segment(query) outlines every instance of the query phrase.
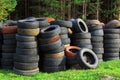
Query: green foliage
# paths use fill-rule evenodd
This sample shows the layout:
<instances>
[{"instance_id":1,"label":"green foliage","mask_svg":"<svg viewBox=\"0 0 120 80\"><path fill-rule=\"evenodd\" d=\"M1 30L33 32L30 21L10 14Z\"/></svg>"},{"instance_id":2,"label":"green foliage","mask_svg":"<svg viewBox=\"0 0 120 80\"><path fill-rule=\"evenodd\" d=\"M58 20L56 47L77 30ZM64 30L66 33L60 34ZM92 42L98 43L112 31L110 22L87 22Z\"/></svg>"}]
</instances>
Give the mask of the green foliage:
<instances>
[{"instance_id":1,"label":"green foliage","mask_svg":"<svg viewBox=\"0 0 120 80\"><path fill-rule=\"evenodd\" d=\"M0 0L0 21L1 21L5 20L11 11L13 11L17 3L16 0Z\"/></svg>"},{"instance_id":2,"label":"green foliage","mask_svg":"<svg viewBox=\"0 0 120 80\"><path fill-rule=\"evenodd\" d=\"M114 61L109 61L100 63L100 64L97 69L81 70L70 70L58 72L47 74L49 73L43 73L41 72L33 76L23 76L15 74L11 71L7 70L0 70L0 80L120 80L120 60L112 60Z\"/></svg>"}]
</instances>

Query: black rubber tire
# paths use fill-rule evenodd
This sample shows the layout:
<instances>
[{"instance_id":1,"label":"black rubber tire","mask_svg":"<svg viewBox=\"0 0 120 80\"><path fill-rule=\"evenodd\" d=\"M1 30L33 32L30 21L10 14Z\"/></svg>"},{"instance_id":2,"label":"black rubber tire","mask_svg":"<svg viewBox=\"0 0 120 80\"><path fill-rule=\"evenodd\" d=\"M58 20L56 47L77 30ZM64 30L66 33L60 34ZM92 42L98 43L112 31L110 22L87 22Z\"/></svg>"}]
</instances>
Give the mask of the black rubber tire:
<instances>
[{"instance_id":1,"label":"black rubber tire","mask_svg":"<svg viewBox=\"0 0 120 80\"><path fill-rule=\"evenodd\" d=\"M91 36L104 36L104 32L103 29L98 29L100 30L96 30L91 32Z\"/></svg>"},{"instance_id":2,"label":"black rubber tire","mask_svg":"<svg viewBox=\"0 0 120 80\"><path fill-rule=\"evenodd\" d=\"M43 18L36 18L36 19L39 23L39 28L43 28L48 26L49 24L47 19Z\"/></svg>"},{"instance_id":3,"label":"black rubber tire","mask_svg":"<svg viewBox=\"0 0 120 80\"><path fill-rule=\"evenodd\" d=\"M71 45L80 47L81 48L87 48L92 49L93 48L91 44L81 44L73 43L75 44L71 44Z\"/></svg>"},{"instance_id":4,"label":"black rubber tire","mask_svg":"<svg viewBox=\"0 0 120 80\"><path fill-rule=\"evenodd\" d=\"M2 67L1 65L2 69L13 70L13 66L7 66L3 65Z\"/></svg>"},{"instance_id":5,"label":"black rubber tire","mask_svg":"<svg viewBox=\"0 0 120 80\"><path fill-rule=\"evenodd\" d=\"M91 40L89 39L75 39L77 40L74 39L70 41L72 42L71 43L84 44L91 44Z\"/></svg>"},{"instance_id":6,"label":"black rubber tire","mask_svg":"<svg viewBox=\"0 0 120 80\"><path fill-rule=\"evenodd\" d=\"M91 39L92 42L103 42L103 37L97 36L92 36Z\"/></svg>"},{"instance_id":7,"label":"black rubber tire","mask_svg":"<svg viewBox=\"0 0 120 80\"><path fill-rule=\"evenodd\" d=\"M38 37L45 38L50 38L56 35L60 34L61 31L60 26L56 25L51 25L45 28L41 29L40 36Z\"/></svg>"},{"instance_id":8,"label":"black rubber tire","mask_svg":"<svg viewBox=\"0 0 120 80\"><path fill-rule=\"evenodd\" d=\"M44 58L43 66L44 65L49 67L60 66L64 66L66 62L66 57L64 56L60 58Z\"/></svg>"},{"instance_id":9,"label":"black rubber tire","mask_svg":"<svg viewBox=\"0 0 120 80\"><path fill-rule=\"evenodd\" d=\"M2 58L9 59L13 59L13 55L16 53L2 53Z\"/></svg>"},{"instance_id":10,"label":"black rubber tire","mask_svg":"<svg viewBox=\"0 0 120 80\"><path fill-rule=\"evenodd\" d=\"M58 41L51 43L47 44L39 45L40 50L42 51L46 51L53 50L59 48L62 44L61 39L58 40Z\"/></svg>"},{"instance_id":11,"label":"black rubber tire","mask_svg":"<svg viewBox=\"0 0 120 80\"><path fill-rule=\"evenodd\" d=\"M114 44L114 43L119 44L120 43L120 39L105 39L104 42L105 45L107 43Z\"/></svg>"},{"instance_id":12,"label":"black rubber tire","mask_svg":"<svg viewBox=\"0 0 120 80\"><path fill-rule=\"evenodd\" d=\"M1 66L13 66L13 59L9 59L3 58L1 60Z\"/></svg>"},{"instance_id":13,"label":"black rubber tire","mask_svg":"<svg viewBox=\"0 0 120 80\"><path fill-rule=\"evenodd\" d=\"M88 32L88 28L86 24L83 20L79 18L80 19L75 19L71 20L73 25L72 28L73 33L87 33Z\"/></svg>"},{"instance_id":14,"label":"black rubber tire","mask_svg":"<svg viewBox=\"0 0 120 80\"><path fill-rule=\"evenodd\" d=\"M2 47L2 49L15 49L16 47L16 45L7 45L3 44Z\"/></svg>"},{"instance_id":15,"label":"black rubber tire","mask_svg":"<svg viewBox=\"0 0 120 80\"><path fill-rule=\"evenodd\" d=\"M54 54L64 51L65 48L64 45L62 45L56 49L47 51L46 50L40 53L44 54L42 53L50 54Z\"/></svg>"},{"instance_id":16,"label":"black rubber tire","mask_svg":"<svg viewBox=\"0 0 120 80\"><path fill-rule=\"evenodd\" d=\"M106 53L119 53L119 48L105 48L104 51Z\"/></svg>"},{"instance_id":17,"label":"black rubber tire","mask_svg":"<svg viewBox=\"0 0 120 80\"><path fill-rule=\"evenodd\" d=\"M38 68L38 62L36 63L26 63L14 62L14 66L16 69L25 70L32 70Z\"/></svg>"},{"instance_id":18,"label":"black rubber tire","mask_svg":"<svg viewBox=\"0 0 120 80\"><path fill-rule=\"evenodd\" d=\"M93 48L92 50L97 54L103 54L104 52L104 48Z\"/></svg>"},{"instance_id":19,"label":"black rubber tire","mask_svg":"<svg viewBox=\"0 0 120 80\"><path fill-rule=\"evenodd\" d=\"M26 49L37 48L37 42L35 41L31 42L17 42L17 47L20 48Z\"/></svg>"},{"instance_id":20,"label":"black rubber tire","mask_svg":"<svg viewBox=\"0 0 120 80\"><path fill-rule=\"evenodd\" d=\"M6 40L11 39L15 39L16 37L16 35L14 34L3 34L3 39Z\"/></svg>"},{"instance_id":21,"label":"black rubber tire","mask_svg":"<svg viewBox=\"0 0 120 80\"><path fill-rule=\"evenodd\" d=\"M16 48L16 54L27 55L34 55L38 54L38 52L37 48L29 49Z\"/></svg>"},{"instance_id":22,"label":"black rubber tire","mask_svg":"<svg viewBox=\"0 0 120 80\"><path fill-rule=\"evenodd\" d=\"M36 41L36 37L32 36L24 36L22 35L16 34L16 39L17 41L28 42Z\"/></svg>"},{"instance_id":23,"label":"black rubber tire","mask_svg":"<svg viewBox=\"0 0 120 80\"><path fill-rule=\"evenodd\" d=\"M98 59L96 55L93 51L89 49L83 48L82 50L81 48L76 57L79 64L81 68L86 69L96 68L98 65ZM88 56L88 60L86 61L84 57L85 55ZM88 61L89 59L89 61L93 62L92 63L88 63Z\"/></svg>"},{"instance_id":24,"label":"black rubber tire","mask_svg":"<svg viewBox=\"0 0 120 80\"><path fill-rule=\"evenodd\" d=\"M62 27L72 28L72 22L63 20L55 20L57 21L53 21L49 24L54 25L60 25L58 26Z\"/></svg>"},{"instance_id":25,"label":"black rubber tire","mask_svg":"<svg viewBox=\"0 0 120 80\"><path fill-rule=\"evenodd\" d=\"M104 34L104 39L119 39L119 34Z\"/></svg>"},{"instance_id":26,"label":"black rubber tire","mask_svg":"<svg viewBox=\"0 0 120 80\"><path fill-rule=\"evenodd\" d=\"M63 34L59 36L62 38L60 39L64 39L68 38L68 34Z\"/></svg>"},{"instance_id":27,"label":"black rubber tire","mask_svg":"<svg viewBox=\"0 0 120 80\"><path fill-rule=\"evenodd\" d=\"M98 58L99 59L103 59L103 54L96 54L96 55Z\"/></svg>"},{"instance_id":28,"label":"black rubber tire","mask_svg":"<svg viewBox=\"0 0 120 80\"><path fill-rule=\"evenodd\" d=\"M100 25L92 25L88 27L88 28L90 32L93 31L101 29L102 29L104 28Z\"/></svg>"},{"instance_id":29,"label":"black rubber tire","mask_svg":"<svg viewBox=\"0 0 120 80\"><path fill-rule=\"evenodd\" d=\"M3 40L3 44L10 45L15 45L16 43L16 39L5 39L7 40Z\"/></svg>"},{"instance_id":30,"label":"black rubber tire","mask_svg":"<svg viewBox=\"0 0 120 80\"><path fill-rule=\"evenodd\" d=\"M91 34L89 33L76 33L72 34L71 38L72 36L72 39L90 39L91 38Z\"/></svg>"},{"instance_id":31,"label":"black rubber tire","mask_svg":"<svg viewBox=\"0 0 120 80\"><path fill-rule=\"evenodd\" d=\"M103 43L99 43L96 42L92 43L93 48L103 48Z\"/></svg>"},{"instance_id":32,"label":"black rubber tire","mask_svg":"<svg viewBox=\"0 0 120 80\"><path fill-rule=\"evenodd\" d=\"M62 43L65 44L70 44L71 40L70 42L70 38L65 38L67 39L61 39Z\"/></svg>"},{"instance_id":33,"label":"black rubber tire","mask_svg":"<svg viewBox=\"0 0 120 80\"><path fill-rule=\"evenodd\" d=\"M104 53L104 58L115 57L119 57L119 53Z\"/></svg>"},{"instance_id":34,"label":"black rubber tire","mask_svg":"<svg viewBox=\"0 0 120 80\"><path fill-rule=\"evenodd\" d=\"M39 61L39 56L37 55L21 55L15 54L14 57L14 61L16 62L29 63L35 63ZM26 59L27 59L27 60L26 61Z\"/></svg>"},{"instance_id":35,"label":"black rubber tire","mask_svg":"<svg viewBox=\"0 0 120 80\"><path fill-rule=\"evenodd\" d=\"M104 48L120 48L120 44L116 43L111 44L113 43L109 44L111 43L107 44L104 44Z\"/></svg>"},{"instance_id":36,"label":"black rubber tire","mask_svg":"<svg viewBox=\"0 0 120 80\"><path fill-rule=\"evenodd\" d=\"M57 66L51 67L43 66L43 71L46 72L50 73L54 72L63 71L65 70L65 66Z\"/></svg>"},{"instance_id":37,"label":"black rubber tire","mask_svg":"<svg viewBox=\"0 0 120 80\"><path fill-rule=\"evenodd\" d=\"M71 66L72 65L78 64L76 57L66 57L66 64Z\"/></svg>"},{"instance_id":38,"label":"black rubber tire","mask_svg":"<svg viewBox=\"0 0 120 80\"><path fill-rule=\"evenodd\" d=\"M34 75L38 73L39 73L39 68L37 68L33 70L18 70L20 69L13 68L13 72L20 75L29 76Z\"/></svg>"},{"instance_id":39,"label":"black rubber tire","mask_svg":"<svg viewBox=\"0 0 120 80\"><path fill-rule=\"evenodd\" d=\"M16 49L12 47L8 48L6 48L2 47L2 52L5 53L15 53L16 51Z\"/></svg>"},{"instance_id":40,"label":"black rubber tire","mask_svg":"<svg viewBox=\"0 0 120 80\"><path fill-rule=\"evenodd\" d=\"M107 34L119 34L120 32L120 30L118 29L104 29L104 33Z\"/></svg>"},{"instance_id":41,"label":"black rubber tire","mask_svg":"<svg viewBox=\"0 0 120 80\"><path fill-rule=\"evenodd\" d=\"M39 22L34 20L19 20L17 23L18 28L28 29L32 29L39 28Z\"/></svg>"},{"instance_id":42,"label":"black rubber tire","mask_svg":"<svg viewBox=\"0 0 120 80\"><path fill-rule=\"evenodd\" d=\"M119 60L119 57L112 57L110 58L105 58L102 60L106 61L115 60Z\"/></svg>"},{"instance_id":43,"label":"black rubber tire","mask_svg":"<svg viewBox=\"0 0 120 80\"><path fill-rule=\"evenodd\" d=\"M60 27L61 29L60 35L64 34L68 34L68 29L65 27Z\"/></svg>"}]
</instances>

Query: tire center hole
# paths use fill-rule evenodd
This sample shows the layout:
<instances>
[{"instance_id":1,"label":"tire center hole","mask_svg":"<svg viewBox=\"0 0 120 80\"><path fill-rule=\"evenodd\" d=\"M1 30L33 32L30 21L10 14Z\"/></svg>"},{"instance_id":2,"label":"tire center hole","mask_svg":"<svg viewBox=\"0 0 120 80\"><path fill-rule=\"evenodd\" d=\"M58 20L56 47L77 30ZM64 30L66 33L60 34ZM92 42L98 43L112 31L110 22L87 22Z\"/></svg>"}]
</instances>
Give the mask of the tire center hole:
<instances>
[{"instance_id":1,"label":"tire center hole","mask_svg":"<svg viewBox=\"0 0 120 80\"><path fill-rule=\"evenodd\" d=\"M76 53L80 50L78 49L70 49L71 52Z\"/></svg>"},{"instance_id":2,"label":"tire center hole","mask_svg":"<svg viewBox=\"0 0 120 80\"><path fill-rule=\"evenodd\" d=\"M82 30L85 31L86 31L85 25L81 22L79 22L79 24Z\"/></svg>"},{"instance_id":3,"label":"tire center hole","mask_svg":"<svg viewBox=\"0 0 120 80\"><path fill-rule=\"evenodd\" d=\"M85 61L90 64L94 64L95 63L95 59L92 54L88 53L90 52L85 52L83 55Z\"/></svg>"},{"instance_id":4,"label":"tire center hole","mask_svg":"<svg viewBox=\"0 0 120 80\"><path fill-rule=\"evenodd\" d=\"M51 27L47 29L46 28L45 32L54 30L55 28L56 27Z\"/></svg>"}]
</instances>

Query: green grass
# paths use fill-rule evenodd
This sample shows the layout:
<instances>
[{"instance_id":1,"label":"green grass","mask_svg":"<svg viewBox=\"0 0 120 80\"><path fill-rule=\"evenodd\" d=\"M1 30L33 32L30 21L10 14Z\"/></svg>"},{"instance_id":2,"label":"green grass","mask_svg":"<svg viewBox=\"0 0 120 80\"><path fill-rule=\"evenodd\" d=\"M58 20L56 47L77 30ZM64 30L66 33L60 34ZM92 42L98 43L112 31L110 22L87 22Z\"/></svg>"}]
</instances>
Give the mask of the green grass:
<instances>
[{"instance_id":1,"label":"green grass","mask_svg":"<svg viewBox=\"0 0 120 80\"><path fill-rule=\"evenodd\" d=\"M45 73L41 72L33 76L23 76L15 74L12 71L8 70L0 70L0 80L120 80L120 60L115 60L111 61L105 62L100 63L100 64L97 69L81 70L69 70L60 72L50 73Z\"/></svg>"}]
</instances>

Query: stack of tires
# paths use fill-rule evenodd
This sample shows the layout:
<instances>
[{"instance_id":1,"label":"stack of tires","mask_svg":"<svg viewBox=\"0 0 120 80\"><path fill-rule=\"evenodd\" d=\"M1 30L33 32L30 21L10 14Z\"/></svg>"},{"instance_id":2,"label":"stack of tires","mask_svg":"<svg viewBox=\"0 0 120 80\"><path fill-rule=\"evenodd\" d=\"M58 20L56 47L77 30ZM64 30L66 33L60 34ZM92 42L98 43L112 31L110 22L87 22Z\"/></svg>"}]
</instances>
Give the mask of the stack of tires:
<instances>
[{"instance_id":1,"label":"stack of tires","mask_svg":"<svg viewBox=\"0 0 120 80\"><path fill-rule=\"evenodd\" d=\"M86 24L85 23L82 19L74 19L72 20L71 20L73 24L72 28L72 32L73 32L71 36L71 45L75 46L79 46L81 48L87 48L92 49L91 39L91 35L92 34L88 33L88 29Z\"/></svg>"},{"instance_id":2,"label":"stack of tires","mask_svg":"<svg viewBox=\"0 0 120 80\"><path fill-rule=\"evenodd\" d=\"M103 47L103 37L104 33L103 28L102 26L95 24L97 25L94 25L88 26L90 32L92 37L91 40L93 48L93 50L96 54L99 60L99 62L103 61L104 45Z\"/></svg>"},{"instance_id":3,"label":"stack of tires","mask_svg":"<svg viewBox=\"0 0 120 80\"><path fill-rule=\"evenodd\" d=\"M14 56L14 73L22 75L33 75L39 72L38 64L39 60L39 57L37 48L37 44L36 37L39 33L40 29L39 28L39 22L34 20L19 20L17 24L18 26L18 33L16 35L17 45L16 50L16 54Z\"/></svg>"},{"instance_id":4,"label":"stack of tires","mask_svg":"<svg viewBox=\"0 0 120 80\"><path fill-rule=\"evenodd\" d=\"M15 35L17 32L17 26L6 26L2 28L3 36L3 41L2 50L2 54L1 65L3 69L13 69L13 65L14 59L13 61L13 56L16 52L16 40Z\"/></svg>"},{"instance_id":5,"label":"stack of tires","mask_svg":"<svg viewBox=\"0 0 120 80\"><path fill-rule=\"evenodd\" d=\"M57 21L53 21L52 20L51 25L59 25L61 29L60 35L62 43L66 46L64 47L70 46L70 38L68 36L68 29L71 28L72 28L72 22L68 21L60 20L55 20Z\"/></svg>"},{"instance_id":6,"label":"stack of tires","mask_svg":"<svg viewBox=\"0 0 120 80\"><path fill-rule=\"evenodd\" d=\"M60 27L61 26L55 25L49 25L51 26L47 26L46 28L41 29L38 39L39 43L39 47L41 59L41 63L40 66L41 64L40 68L45 72L49 72L47 73L51 72L54 72L61 71L65 70L65 66L66 58L64 52L64 46L61 41L60 35L59 35L61 30Z\"/></svg>"},{"instance_id":7,"label":"stack of tires","mask_svg":"<svg viewBox=\"0 0 120 80\"><path fill-rule=\"evenodd\" d=\"M104 59L105 61L110 60L119 59L119 52L120 44L120 40L119 36L120 30L118 29L111 29L105 28L104 31Z\"/></svg>"}]
</instances>

